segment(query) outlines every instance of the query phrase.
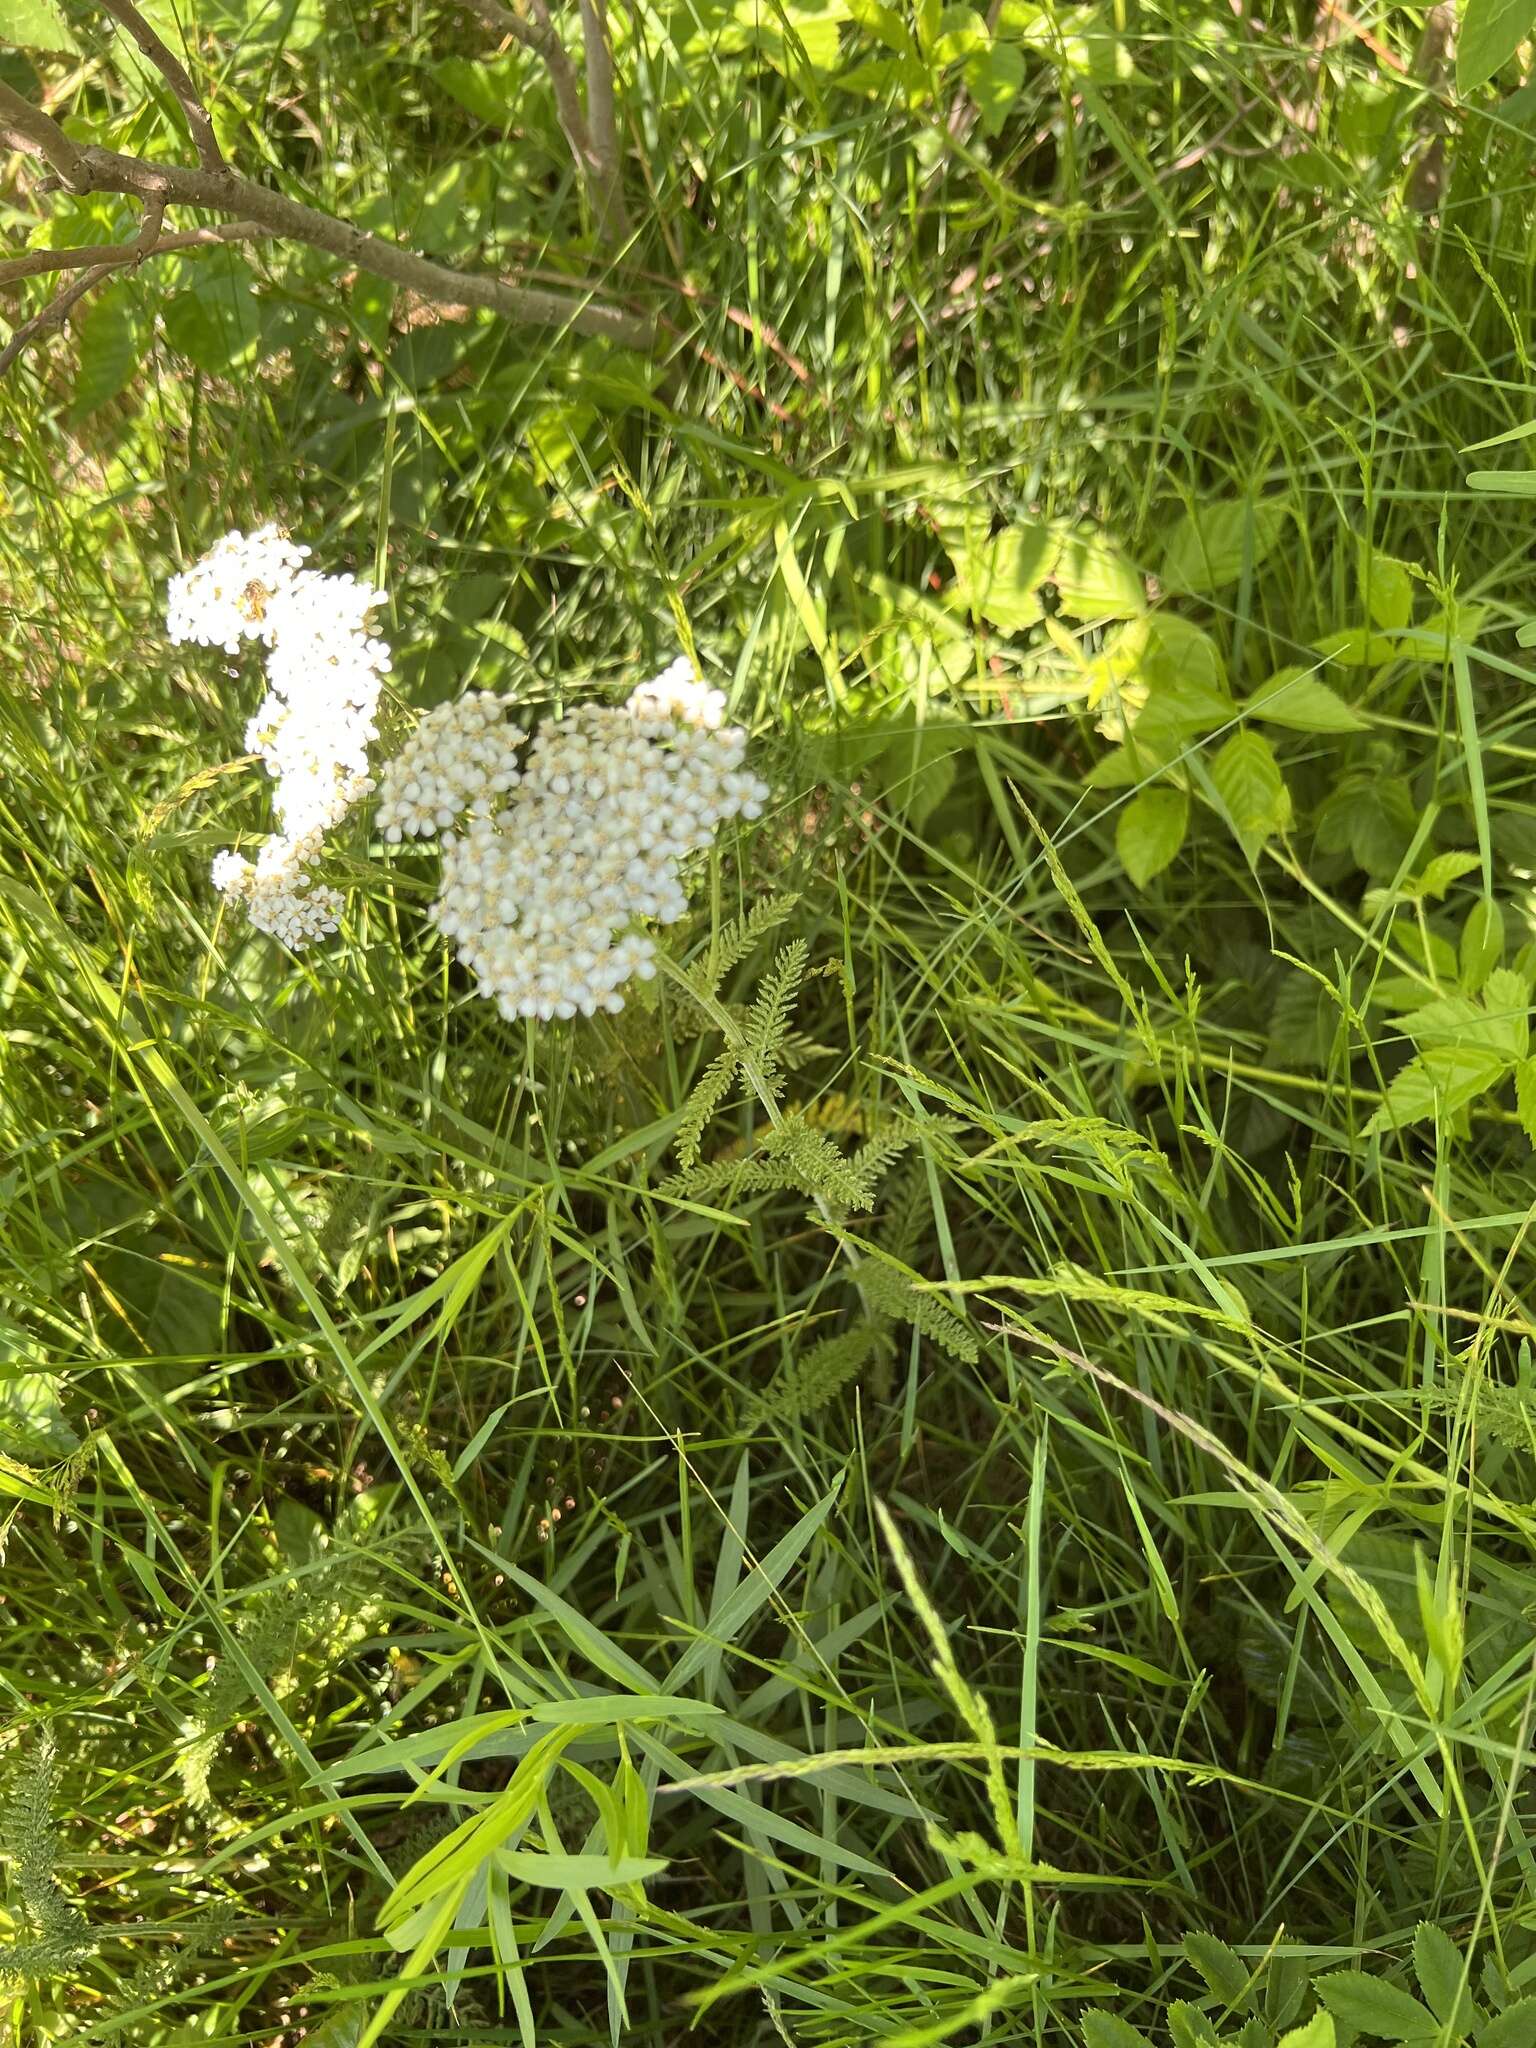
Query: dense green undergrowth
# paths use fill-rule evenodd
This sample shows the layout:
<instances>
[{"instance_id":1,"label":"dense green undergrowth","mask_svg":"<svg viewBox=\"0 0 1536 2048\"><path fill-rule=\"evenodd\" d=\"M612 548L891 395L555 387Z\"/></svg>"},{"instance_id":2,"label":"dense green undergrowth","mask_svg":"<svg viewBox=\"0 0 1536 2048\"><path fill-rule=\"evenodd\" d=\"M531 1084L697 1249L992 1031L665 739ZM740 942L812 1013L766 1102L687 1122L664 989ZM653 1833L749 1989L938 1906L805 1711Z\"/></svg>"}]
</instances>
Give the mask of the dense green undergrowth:
<instances>
[{"instance_id":1,"label":"dense green undergrowth","mask_svg":"<svg viewBox=\"0 0 1536 2048\"><path fill-rule=\"evenodd\" d=\"M164 256L107 287L0 385L0 1481L6 2038L129 2041L871 2043L1524 2043L1536 2038L1527 1752L1533 1707L1531 1310L1536 841L1523 444L1530 403L1529 98L1514 76L1454 103L1438 17L1124 9L638 8L615 25L632 244L595 242L537 68L444 9L249 14L221 4L182 25L226 146L253 174L447 259L598 284L661 321L652 354L423 310L282 244ZM472 999L425 927L426 870L347 842L340 940L298 960L219 913L208 858L263 823L259 777L240 754L253 674L164 644L164 579L226 529L273 519L389 591L390 731L469 686L565 705L638 679L682 644L729 696L776 795L768 817L721 842L661 975L616 1020L524 1028ZM0 51L0 76L124 148L185 154L174 110L79 18L57 56ZM82 244L133 232L126 205L43 194L14 163L3 201L11 241Z\"/></svg>"}]
</instances>

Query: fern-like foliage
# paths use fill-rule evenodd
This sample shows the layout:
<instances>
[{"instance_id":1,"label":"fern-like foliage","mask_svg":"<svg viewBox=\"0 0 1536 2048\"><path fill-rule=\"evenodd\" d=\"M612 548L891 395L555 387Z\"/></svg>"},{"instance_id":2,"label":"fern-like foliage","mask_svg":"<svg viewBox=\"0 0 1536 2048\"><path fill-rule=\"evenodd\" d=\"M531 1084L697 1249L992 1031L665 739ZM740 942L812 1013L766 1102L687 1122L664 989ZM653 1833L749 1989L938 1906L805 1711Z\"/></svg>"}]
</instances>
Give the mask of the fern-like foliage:
<instances>
[{"instance_id":1,"label":"fern-like foliage","mask_svg":"<svg viewBox=\"0 0 1536 2048\"><path fill-rule=\"evenodd\" d=\"M0 1820L0 1835L20 1902L18 1938L0 1947L0 1979L46 1980L70 1975L96 1951L97 1943L80 1908L66 1896L55 1875L63 1854L58 1821L59 1779L57 1752L51 1733L45 1732L23 1756L13 1775Z\"/></svg>"},{"instance_id":2,"label":"fern-like foliage","mask_svg":"<svg viewBox=\"0 0 1536 2048\"><path fill-rule=\"evenodd\" d=\"M977 1362L980 1347L970 1325L935 1294L923 1288L913 1277L883 1258L871 1257L860 1261L855 1272L855 1281L866 1304L891 1319L906 1322L952 1356L971 1364Z\"/></svg>"},{"instance_id":3,"label":"fern-like foliage","mask_svg":"<svg viewBox=\"0 0 1536 2048\"><path fill-rule=\"evenodd\" d=\"M707 1198L728 1191L735 1193L797 1191L821 1199L843 1212L868 1210L874 1198L874 1187L849 1157L798 1113L791 1113L767 1130L754 1152L689 1166L665 1183L662 1192Z\"/></svg>"},{"instance_id":4,"label":"fern-like foliage","mask_svg":"<svg viewBox=\"0 0 1536 2048\"><path fill-rule=\"evenodd\" d=\"M189 1993L226 1965L220 1953L225 1942L235 1935L239 1922L236 1910L221 1898L196 1915L179 1919L154 1930L163 1937L161 1945L135 1944L141 1952L132 1971L116 1981L110 1994L82 2027L67 2036L72 2048L96 2048L113 2040L142 2039L147 2007L162 2007L179 1993Z\"/></svg>"},{"instance_id":5,"label":"fern-like foliage","mask_svg":"<svg viewBox=\"0 0 1536 2048\"><path fill-rule=\"evenodd\" d=\"M687 979L699 996L705 999L716 997L727 976L753 952L759 943L785 923L797 907L797 900L793 895L781 894L763 899L744 918L729 920L721 927L707 956L688 972Z\"/></svg>"},{"instance_id":6,"label":"fern-like foliage","mask_svg":"<svg viewBox=\"0 0 1536 2048\"><path fill-rule=\"evenodd\" d=\"M687 1170L699 1164L703 1132L740 1075L760 1098L776 1103L782 1095L788 1062L784 1057L794 1004L807 966L808 951L804 940L798 939L780 951L755 1000L740 1022L727 1013L728 1043L704 1071L685 1105L674 1142L681 1165Z\"/></svg>"},{"instance_id":7,"label":"fern-like foliage","mask_svg":"<svg viewBox=\"0 0 1536 2048\"><path fill-rule=\"evenodd\" d=\"M738 1071L737 1053L733 1047L726 1047L707 1067L689 1096L674 1141L678 1157L684 1168L694 1168L699 1162L704 1130L727 1096Z\"/></svg>"},{"instance_id":8,"label":"fern-like foliage","mask_svg":"<svg viewBox=\"0 0 1536 2048\"><path fill-rule=\"evenodd\" d=\"M1443 1412L1454 1413L1465 1404L1471 1411L1479 1431L1508 1448L1528 1452L1536 1451L1536 1379L1526 1347L1522 1345L1518 1380L1512 1387L1482 1374L1473 1389L1465 1385L1469 1376L1464 1366L1454 1365L1448 1382L1431 1391L1432 1403Z\"/></svg>"},{"instance_id":9,"label":"fern-like foliage","mask_svg":"<svg viewBox=\"0 0 1536 2048\"><path fill-rule=\"evenodd\" d=\"M845 1330L821 1340L780 1368L766 1388L748 1403L742 1420L749 1429L770 1421L779 1425L807 1419L828 1404L854 1377L868 1368L872 1362L888 1358L893 1347L888 1325L882 1321L862 1319Z\"/></svg>"},{"instance_id":10,"label":"fern-like foliage","mask_svg":"<svg viewBox=\"0 0 1536 2048\"><path fill-rule=\"evenodd\" d=\"M779 1052L788 1035L793 1008L808 964L808 948L804 939L797 938L780 951L750 1010L744 1034L745 1057L774 1094L782 1091L773 1086L779 1075Z\"/></svg>"},{"instance_id":11,"label":"fern-like foliage","mask_svg":"<svg viewBox=\"0 0 1536 2048\"><path fill-rule=\"evenodd\" d=\"M920 1158L907 1161L895 1177L891 1188L882 1195L882 1213L877 1234L878 1245L894 1260L906 1265L911 1263L922 1241L925 1227L931 1218L931 1195L924 1163Z\"/></svg>"},{"instance_id":12,"label":"fern-like foliage","mask_svg":"<svg viewBox=\"0 0 1536 2048\"><path fill-rule=\"evenodd\" d=\"M175 1760L184 1798L193 1809L206 1812L217 1805L210 1778L229 1731L253 1694L251 1671L279 1697L298 1683L297 1665L308 1655L333 1659L370 1632L384 1573L384 1558L348 1548L331 1554L319 1567L266 1588L253 1597L234 1628L242 1655L224 1654L215 1659L194 1711L183 1726L184 1745Z\"/></svg>"}]
</instances>

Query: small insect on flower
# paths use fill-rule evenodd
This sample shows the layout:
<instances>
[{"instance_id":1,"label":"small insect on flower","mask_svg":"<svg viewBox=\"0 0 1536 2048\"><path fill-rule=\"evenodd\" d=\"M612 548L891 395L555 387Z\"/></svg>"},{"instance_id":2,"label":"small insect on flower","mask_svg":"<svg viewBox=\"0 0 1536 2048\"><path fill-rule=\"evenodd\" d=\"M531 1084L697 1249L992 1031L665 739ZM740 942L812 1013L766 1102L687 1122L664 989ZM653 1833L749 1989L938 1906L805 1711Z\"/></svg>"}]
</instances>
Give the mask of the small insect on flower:
<instances>
[{"instance_id":1,"label":"small insect on flower","mask_svg":"<svg viewBox=\"0 0 1536 2048\"><path fill-rule=\"evenodd\" d=\"M231 654L238 652L243 642L263 636L267 603L292 584L310 550L296 545L271 523L250 534L230 532L188 570L170 579L167 595L167 622L171 640L221 648Z\"/></svg>"}]
</instances>

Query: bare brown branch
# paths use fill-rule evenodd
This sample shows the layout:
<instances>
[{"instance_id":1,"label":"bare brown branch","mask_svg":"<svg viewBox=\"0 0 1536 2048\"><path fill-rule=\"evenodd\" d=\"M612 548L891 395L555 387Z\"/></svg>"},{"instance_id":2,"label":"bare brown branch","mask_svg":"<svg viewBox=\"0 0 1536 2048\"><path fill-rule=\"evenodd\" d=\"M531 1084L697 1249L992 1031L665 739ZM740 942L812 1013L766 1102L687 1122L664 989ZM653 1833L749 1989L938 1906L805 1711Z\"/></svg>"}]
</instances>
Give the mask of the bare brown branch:
<instances>
[{"instance_id":1,"label":"bare brown branch","mask_svg":"<svg viewBox=\"0 0 1536 2048\"><path fill-rule=\"evenodd\" d=\"M591 181L596 229L600 239L606 241L628 234L628 223L621 182L621 164L615 116L613 59L608 34L606 0L580 0L586 63L586 112L590 149Z\"/></svg>"},{"instance_id":2,"label":"bare brown branch","mask_svg":"<svg viewBox=\"0 0 1536 2048\"><path fill-rule=\"evenodd\" d=\"M590 189L592 166L592 147L576 72L554 27L545 0L532 0L533 20L500 4L500 0L457 0L459 4L502 38L512 40L539 56L550 79L559 121L584 184Z\"/></svg>"},{"instance_id":3,"label":"bare brown branch","mask_svg":"<svg viewBox=\"0 0 1536 2048\"><path fill-rule=\"evenodd\" d=\"M186 119L201 166L210 172L226 168L215 136L210 115L184 66L129 0L100 0L102 6L131 36L145 57L159 70L175 96Z\"/></svg>"},{"instance_id":4,"label":"bare brown branch","mask_svg":"<svg viewBox=\"0 0 1536 2048\"><path fill-rule=\"evenodd\" d=\"M100 265L88 270L71 284L63 288L43 311L14 331L4 348L0 348L0 379L4 376L14 362L34 340L64 323L75 306L102 282L116 273L117 265Z\"/></svg>"},{"instance_id":5,"label":"bare brown branch","mask_svg":"<svg viewBox=\"0 0 1536 2048\"><path fill-rule=\"evenodd\" d=\"M553 292L438 263L259 184L227 167L216 170L151 162L98 146L77 150L53 120L0 85L0 138L52 163L75 192L112 192L164 207L188 206L225 216L236 216L244 239L260 230L276 237L307 244L434 303L485 309L519 325L572 329L642 351L653 344L656 328L647 318L584 294Z\"/></svg>"},{"instance_id":6,"label":"bare brown branch","mask_svg":"<svg viewBox=\"0 0 1536 2048\"><path fill-rule=\"evenodd\" d=\"M245 221L159 234L148 248L138 243L93 245L85 248L36 249L16 258L0 262L0 288L34 276L99 265L123 267L140 263L148 256L268 238L272 232L258 223Z\"/></svg>"},{"instance_id":7,"label":"bare brown branch","mask_svg":"<svg viewBox=\"0 0 1536 2048\"><path fill-rule=\"evenodd\" d=\"M580 0L586 71L585 108L577 75L556 29L547 0L528 0L528 13L515 12L497 0L455 0L458 4L499 35L537 54L545 66L555 98L557 114L588 198L598 239L607 244L629 233L620 179L620 161L615 122L612 55L607 33L605 0Z\"/></svg>"},{"instance_id":8,"label":"bare brown branch","mask_svg":"<svg viewBox=\"0 0 1536 2048\"><path fill-rule=\"evenodd\" d=\"M57 123L0 80L0 139L9 147L46 161L68 183L72 184L79 165L79 152Z\"/></svg>"}]
</instances>

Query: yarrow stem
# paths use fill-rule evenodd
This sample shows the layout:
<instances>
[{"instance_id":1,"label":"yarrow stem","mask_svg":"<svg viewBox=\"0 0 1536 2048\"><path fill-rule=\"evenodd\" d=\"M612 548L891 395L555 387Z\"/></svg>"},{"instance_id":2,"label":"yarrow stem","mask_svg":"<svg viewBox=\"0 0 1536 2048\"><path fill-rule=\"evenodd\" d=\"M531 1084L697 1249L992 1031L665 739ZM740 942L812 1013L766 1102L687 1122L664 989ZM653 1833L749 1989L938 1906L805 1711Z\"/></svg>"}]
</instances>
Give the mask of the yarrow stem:
<instances>
[{"instance_id":1,"label":"yarrow stem","mask_svg":"<svg viewBox=\"0 0 1536 2048\"><path fill-rule=\"evenodd\" d=\"M431 920L505 1018L561 1019L623 1009L625 985L656 973L656 946L647 926L677 922L688 910L685 866L729 819L758 817L770 792L745 766L747 734L725 723L726 702L680 658L618 706L582 705L531 734L508 717L514 698L476 690L424 714L412 736L381 772L376 822L386 842L437 838L442 852L441 882ZM227 849L213 861L213 883L260 927L296 950L337 929L342 899L311 877L329 830L373 787L367 762L389 650L368 626L381 595L350 576L324 576L304 567L307 552L271 525L249 535L232 533L169 587L170 637L236 653L250 641L265 645L267 691L246 735L274 778L278 830L252 862Z\"/></svg>"}]
</instances>

